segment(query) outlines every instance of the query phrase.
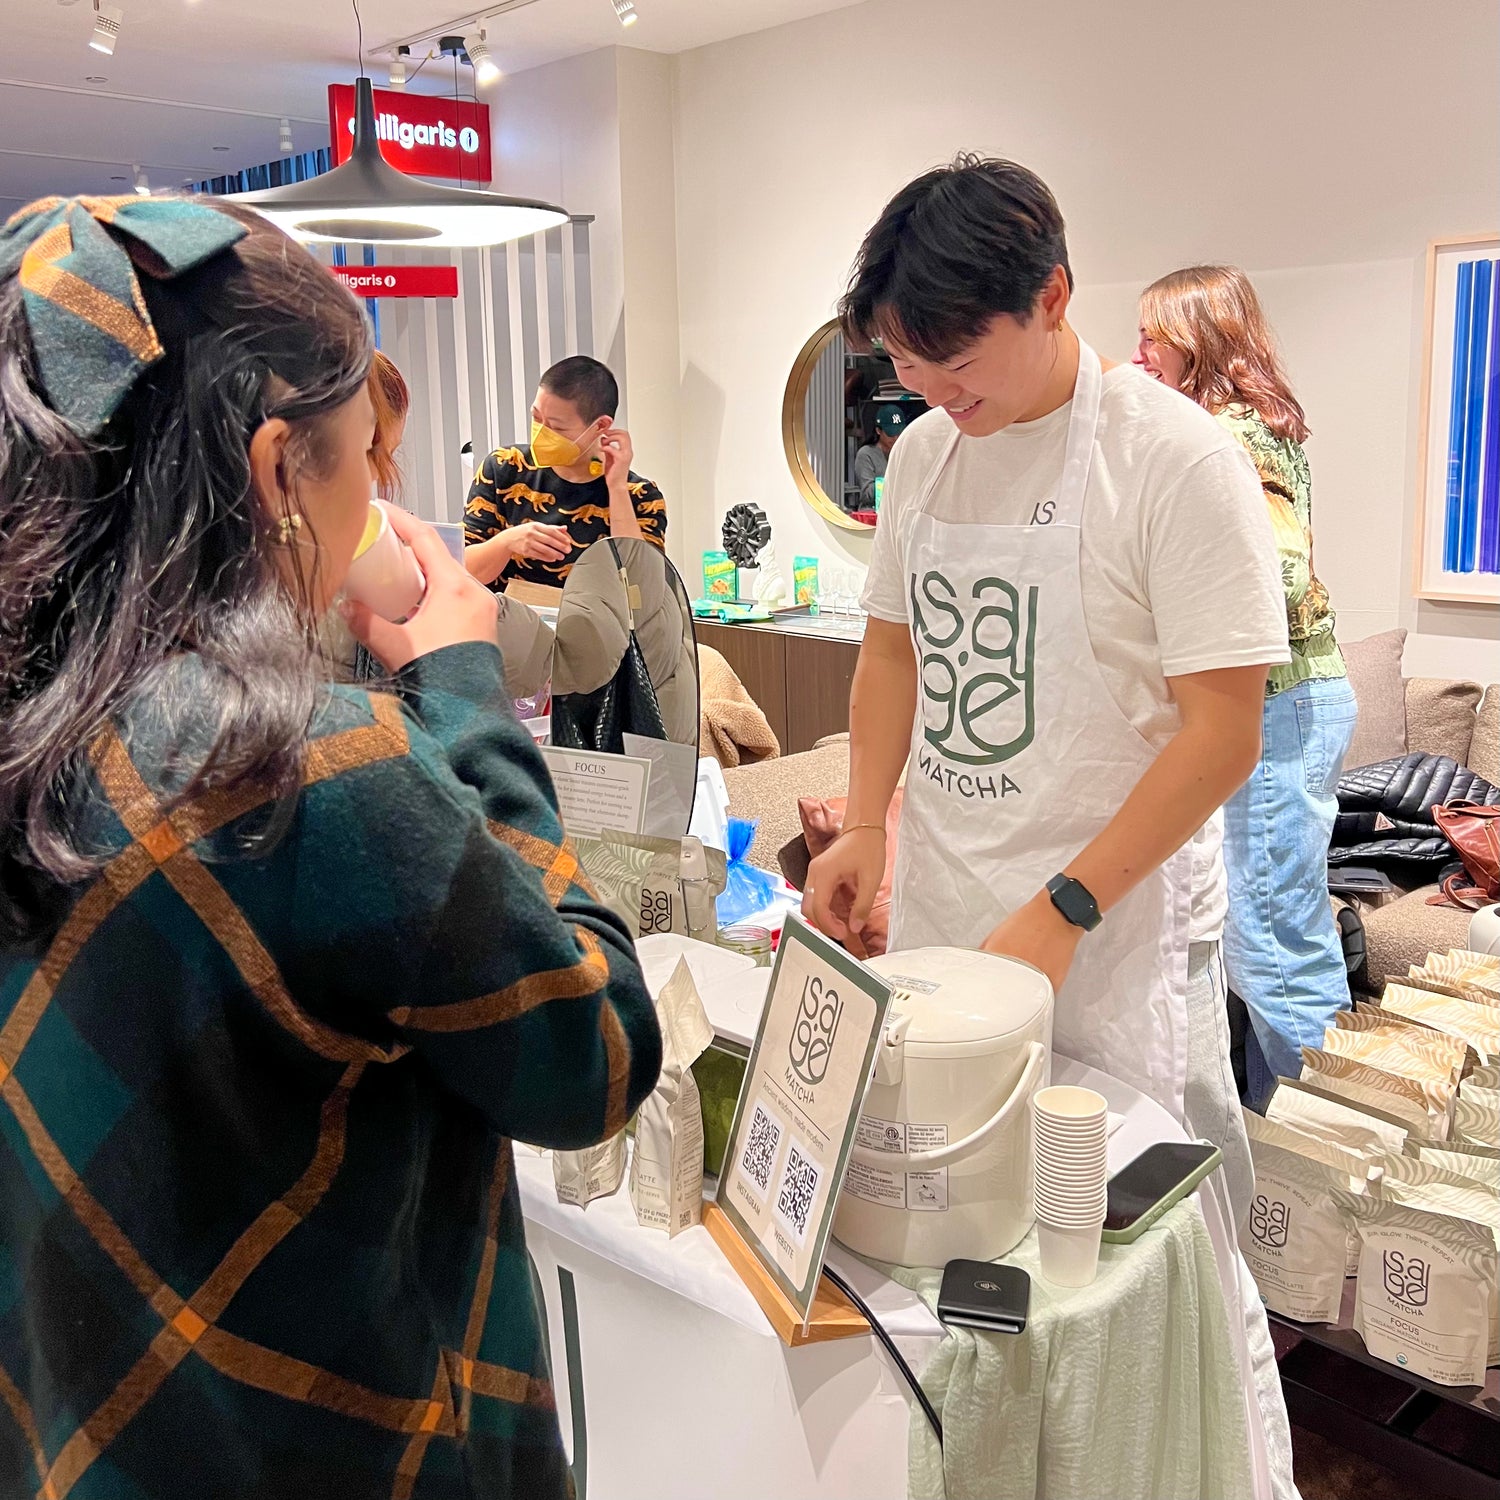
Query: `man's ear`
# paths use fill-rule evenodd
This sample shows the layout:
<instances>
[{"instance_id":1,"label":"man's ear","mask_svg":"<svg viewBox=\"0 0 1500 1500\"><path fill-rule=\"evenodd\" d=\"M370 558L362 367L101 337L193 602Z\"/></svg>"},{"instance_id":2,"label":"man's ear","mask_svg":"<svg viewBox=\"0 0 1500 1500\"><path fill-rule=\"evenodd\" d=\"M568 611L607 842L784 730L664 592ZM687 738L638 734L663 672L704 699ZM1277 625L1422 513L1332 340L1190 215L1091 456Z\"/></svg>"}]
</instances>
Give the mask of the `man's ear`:
<instances>
[{"instance_id":1,"label":"man's ear","mask_svg":"<svg viewBox=\"0 0 1500 1500\"><path fill-rule=\"evenodd\" d=\"M290 502L290 488L286 470L287 446L291 428L283 418L271 418L262 422L252 435L249 446L249 460L253 487L264 514L271 521L279 520L293 508Z\"/></svg>"}]
</instances>

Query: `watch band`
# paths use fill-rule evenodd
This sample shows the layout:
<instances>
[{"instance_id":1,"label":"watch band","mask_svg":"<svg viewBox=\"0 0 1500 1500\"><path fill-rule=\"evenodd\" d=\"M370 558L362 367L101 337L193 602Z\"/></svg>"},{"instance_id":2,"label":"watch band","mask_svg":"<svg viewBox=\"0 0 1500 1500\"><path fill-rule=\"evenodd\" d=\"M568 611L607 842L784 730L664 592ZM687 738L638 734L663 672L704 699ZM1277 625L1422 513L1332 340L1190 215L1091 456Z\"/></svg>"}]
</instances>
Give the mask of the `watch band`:
<instances>
[{"instance_id":1,"label":"watch band","mask_svg":"<svg viewBox=\"0 0 1500 1500\"><path fill-rule=\"evenodd\" d=\"M1046 889L1053 905L1069 923L1091 932L1101 924L1102 916L1096 900L1083 884L1075 879L1060 873L1047 882Z\"/></svg>"}]
</instances>

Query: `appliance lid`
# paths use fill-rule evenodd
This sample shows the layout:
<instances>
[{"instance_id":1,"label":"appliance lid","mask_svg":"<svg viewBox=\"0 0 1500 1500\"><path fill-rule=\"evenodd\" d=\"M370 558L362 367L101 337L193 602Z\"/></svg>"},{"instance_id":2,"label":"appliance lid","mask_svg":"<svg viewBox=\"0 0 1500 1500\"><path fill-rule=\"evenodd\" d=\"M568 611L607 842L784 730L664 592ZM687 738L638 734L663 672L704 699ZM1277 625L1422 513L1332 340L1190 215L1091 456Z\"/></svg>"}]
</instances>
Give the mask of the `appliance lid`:
<instances>
[{"instance_id":1,"label":"appliance lid","mask_svg":"<svg viewBox=\"0 0 1500 1500\"><path fill-rule=\"evenodd\" d=\"M883 955L867 961L867 966L894 986L890 1017L910 1016L904 1037L906 1046L925 1044L943 1046L1000 1040L1032 1029L1053 1005L1051 982L1034 966L1013 958L956 948L934 947Z\"/></svg>"}]
</instances>

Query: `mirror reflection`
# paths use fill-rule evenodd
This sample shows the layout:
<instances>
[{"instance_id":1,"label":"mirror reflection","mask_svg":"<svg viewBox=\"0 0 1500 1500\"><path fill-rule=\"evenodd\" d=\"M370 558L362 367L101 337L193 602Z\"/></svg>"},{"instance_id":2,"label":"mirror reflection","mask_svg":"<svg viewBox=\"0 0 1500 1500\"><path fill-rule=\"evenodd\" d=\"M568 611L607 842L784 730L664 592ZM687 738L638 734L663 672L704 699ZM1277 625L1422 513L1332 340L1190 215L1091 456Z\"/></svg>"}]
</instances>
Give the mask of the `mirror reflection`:
<instances>
[{"instance_id":1,"label":"mirror reflection","mask_svg":"<svg viewBox=\"0 0 1500 1500\"><path fill-rule=\"evenodd\" d=\"M626 734L697 747L699 732L699 691L696 646L690 600L679 574L659 548L639 538L605 538L588 547L577 559L568 575L558 612L552 658L551 740L558 746L624 755Z\"/></svg>"}]
</instances>

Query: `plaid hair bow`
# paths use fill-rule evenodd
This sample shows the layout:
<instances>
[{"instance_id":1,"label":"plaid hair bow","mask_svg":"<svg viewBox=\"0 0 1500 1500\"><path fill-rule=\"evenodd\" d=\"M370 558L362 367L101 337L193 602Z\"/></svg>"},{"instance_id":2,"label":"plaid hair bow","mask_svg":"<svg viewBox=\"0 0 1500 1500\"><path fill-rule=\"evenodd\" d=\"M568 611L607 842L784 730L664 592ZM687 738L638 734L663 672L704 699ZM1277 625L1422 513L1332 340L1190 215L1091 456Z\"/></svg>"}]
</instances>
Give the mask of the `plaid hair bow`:
<instances>
[{"instance_id":1,"label":"plaid hair bow","mask_svg":"<svg viewBox=\"0 0 1500 1500\"><path fill-rule=\"evenodd\" d=\"M248 232L235 218L185 200L124 196L41 199L12 216L0 231L0 278L17 272L41 385L54 409L81 437L95 436L112 417L142 372L165 354L148 312L136 271L167 281L191 270L238 242Z\"/></svg>"}]
</instances>

